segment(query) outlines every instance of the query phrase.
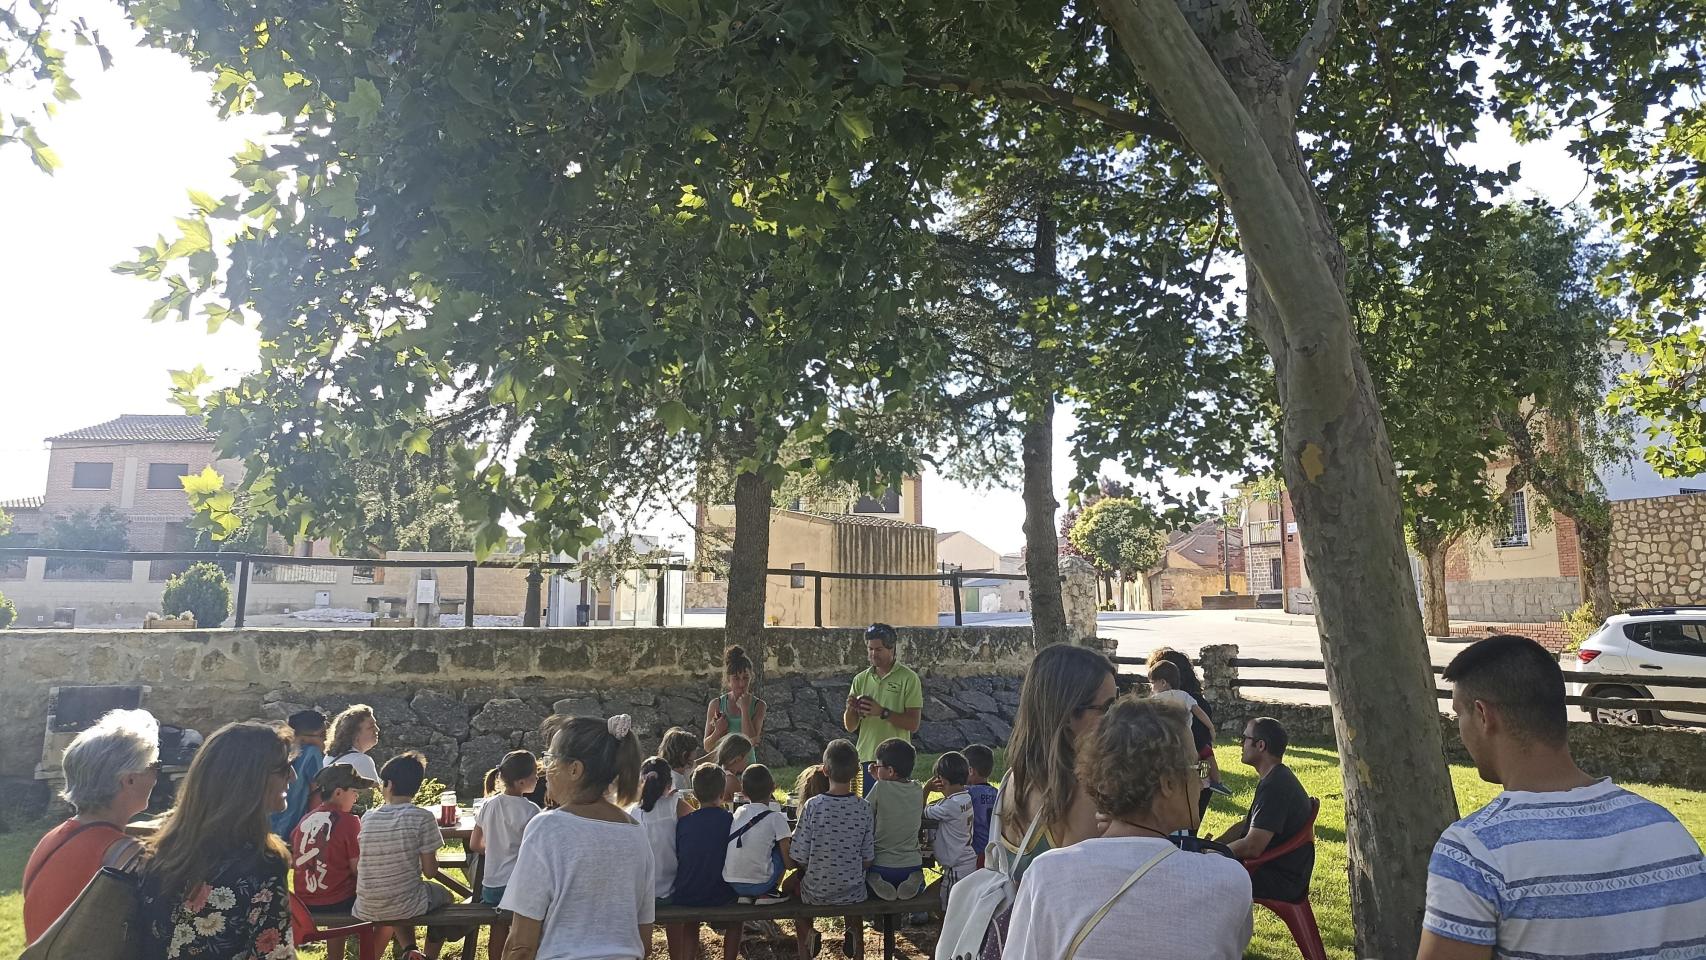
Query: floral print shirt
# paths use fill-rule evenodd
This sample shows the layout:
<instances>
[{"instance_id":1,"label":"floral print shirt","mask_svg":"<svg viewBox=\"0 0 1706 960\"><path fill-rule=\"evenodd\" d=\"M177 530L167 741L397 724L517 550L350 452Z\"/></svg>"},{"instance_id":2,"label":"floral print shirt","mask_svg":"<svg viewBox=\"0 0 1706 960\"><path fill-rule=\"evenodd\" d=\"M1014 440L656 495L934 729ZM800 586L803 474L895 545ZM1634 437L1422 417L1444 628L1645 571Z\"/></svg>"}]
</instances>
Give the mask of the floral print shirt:
<instances>
[{"instance_id":1,"label":"floral print shirt","mask_svg":"<svg viewBox=\"0 0 1706 960\"><path fill-rule=\"evenodd\" d=\"M144 879L140 911L144 956L150 960L289 960L296 957L290 926L290 910L286 865L270 854L251 848L230 858L214 870L208 881L195 886L185 898L161 896L152 878Z\"/></svg>"}]
</instances>

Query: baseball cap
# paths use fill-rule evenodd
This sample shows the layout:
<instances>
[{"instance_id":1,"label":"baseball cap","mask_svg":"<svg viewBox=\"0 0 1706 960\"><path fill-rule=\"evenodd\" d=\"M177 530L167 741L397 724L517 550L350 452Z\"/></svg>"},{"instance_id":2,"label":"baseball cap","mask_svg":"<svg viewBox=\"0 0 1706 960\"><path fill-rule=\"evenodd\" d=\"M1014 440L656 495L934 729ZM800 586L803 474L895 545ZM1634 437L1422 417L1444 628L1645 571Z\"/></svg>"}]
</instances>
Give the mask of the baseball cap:
<instances>
[{"instance_id":1,"label":"baseball cap","mask_svg":"<svg viewBox=\"0 0 1706 960\"><path fill-rule=\"evenodd\" d=\"M352 789L361 790L370 789L378 785L374 781L361 776L351 764L335 763L325 767L315 776L314 785L316 789L327 793L337 789Z\"/></svg>"}]
</instances>

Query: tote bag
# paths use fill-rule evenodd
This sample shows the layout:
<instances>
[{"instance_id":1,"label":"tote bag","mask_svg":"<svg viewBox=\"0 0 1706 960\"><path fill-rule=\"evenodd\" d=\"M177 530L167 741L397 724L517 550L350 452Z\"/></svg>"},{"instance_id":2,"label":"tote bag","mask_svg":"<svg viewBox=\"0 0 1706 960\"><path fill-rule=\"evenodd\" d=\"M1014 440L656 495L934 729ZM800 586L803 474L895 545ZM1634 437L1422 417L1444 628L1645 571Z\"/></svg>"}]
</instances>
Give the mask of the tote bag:
<instances>
[{"instance_id":1,"label":"tote bag","mask_svg":"<svg viewBox=\"0 0 1706 960\"><path fill-rule=\"evenodd\" d=\"M996 916L1013 902L1019 884L1013 874L1017 859L1000 841L1002 828L1000 814L1005 781L1000 788L991 816L989 835L992 839L985 858L986 866L957 881L951 889L942 928L933 960L978 960L987 933ZM1040 823L1040 808L1026 831L1019 846L1020 851L1028 850Z\"/></svg>"},{"instance_id":2,"label":"tote bag","mask_svg":"<svg viewBox=\"0 0 1706 960\"><path fill-rule=\"evenodd\" d=\"M73 902L43 935L25 949L18 960L140 960L139 914L140 910L140 877L110 866L101 869Z\"/></svg>"}]
</instances>

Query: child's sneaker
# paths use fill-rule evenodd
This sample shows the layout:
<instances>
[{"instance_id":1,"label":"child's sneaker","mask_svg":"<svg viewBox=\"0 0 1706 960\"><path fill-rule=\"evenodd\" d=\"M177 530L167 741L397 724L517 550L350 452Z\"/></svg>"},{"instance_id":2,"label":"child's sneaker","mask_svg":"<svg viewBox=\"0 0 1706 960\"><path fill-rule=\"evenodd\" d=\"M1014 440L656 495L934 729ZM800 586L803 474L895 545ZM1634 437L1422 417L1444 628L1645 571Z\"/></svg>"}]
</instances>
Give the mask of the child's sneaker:
<instances>
[{"instance_id":1,"label":"child's sneaker","mask_svg":"<svg viewBox=\"0 0 1706 960\"><path fill-rule=\"evenodd\" d=\"M896 899L907 900L915 898L922 892L924 885L924 877L922 871L915 871L894 888Z\"/></svg>"},{"instance_id":2,"label":"child's sneaker","mask_svg":"<svg viewBox=\"0 0 1706 960\"><path fill-rule=\"evenodd\" d=\"M867 875L867 882L872 891L881 899L887 901L893 901L902 898L898 896L896 887L875 871L870 871Z\"/></svg>"},{"instance_id":3,"label":"child's sneaker","mask_svg":"<svg viewBox=\"0 0 1706 960\"><path fill-rule=\"evenodd\" d=\"M773 891L770 893L756 898L752 901L757 905L773 905L788 902L789 897L778 892Z\"/></svg>"},{"instance_id":4,"label":"child's sneaker","mask_svg":"<svg viewBox=\"0 0 1706 960\"><path fill-rule=\"evenodd\" d=\"M1230 798L1234 793L1221 782L1216 781L1209 784L1208 788L1211 792L1221 796Z\"/></svg>"}]
</instances>

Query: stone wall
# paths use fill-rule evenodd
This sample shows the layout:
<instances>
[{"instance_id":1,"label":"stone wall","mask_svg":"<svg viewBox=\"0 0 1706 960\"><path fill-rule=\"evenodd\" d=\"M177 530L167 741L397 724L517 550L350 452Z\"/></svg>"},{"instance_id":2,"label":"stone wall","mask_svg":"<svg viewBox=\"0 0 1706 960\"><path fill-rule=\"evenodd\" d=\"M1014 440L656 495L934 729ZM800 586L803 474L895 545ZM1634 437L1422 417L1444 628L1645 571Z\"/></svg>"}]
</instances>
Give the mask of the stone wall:
<instances>
[{"instance_id":1,"label":"stone wall","mask_svg":"<svg viewBox=\"0 0 1706 960\"><path fill-rule=\"evenodd\" d=\"M1448 580L1446 586L1452 619L1527 623L1556 621L1580 605L1578 578L1561 576L1478 580Z\"/></svg>"},{"instance_id":2,"label":"stone wall","mask_svg":"<svg viewBox=\"0 0 1706 960\"><path fill-rule=\"evenodd\" d=\"M1706 791L1706 731L1678 728L1610 726L1583 722L1569 723L1570 744L1576 761L1588 773L1617 780L1660 783ZM1222 736L1238 736L1250 718L1267 715L1280 721L1295 742L1333 743L1335 739L1332 708L1328 706L1247 699L1237 691L1237 668L1230 663L1238 654L1234 644L1205 647L1199 659L1206 699L1215 707L1215 720ZM1454 763L1472 762L1460 739L1454 717L1440 715L1447 759Z\"/></svg>"},{"instance_id":3,"label":"stone wall","mask_svg":"<svg viewBox=\"0 0 1706 960\"><path fill-rule=\"evenodd\" d=\"M1610 563L1610 585L1613 596L1622 604L1699 603L1706 599L1706 496L1688 494L1613 502L1612 507L1612 547Z\"/></svg>"},{"instance_id":4,"label":"stone wall","mask_svg":"<svg viewBox=\"0 0 1706 960\"><path fill-rule=\"evenodd\" d=\"M417 630L416 629L256 629L237 631L41 631L0 633L0 777L30 777L40 759L48 688L56 685L142 683L150 686L145 705L163 721L208 732L227 721L257 717L278 719L309 705L329 714L357 700L373 705L383 732L379 755L416 747L427 755L433 775L466 789L506 751L522 745L539 750L538 723L551 712L632 713L648 750L668 725L702 730L707 701L717 693L724 631L702 628ZM982 739L1004 744L1017 700L1018 680L1035 650L1027 627L901 629L901 658L927 679L923 743L936 750ZM848 682L866 664L861 630L768 629L765 633L766 669L760 692L772 704L763 756L773 763L811 760L839 730Z\"/></svg>"}]
</instances>

